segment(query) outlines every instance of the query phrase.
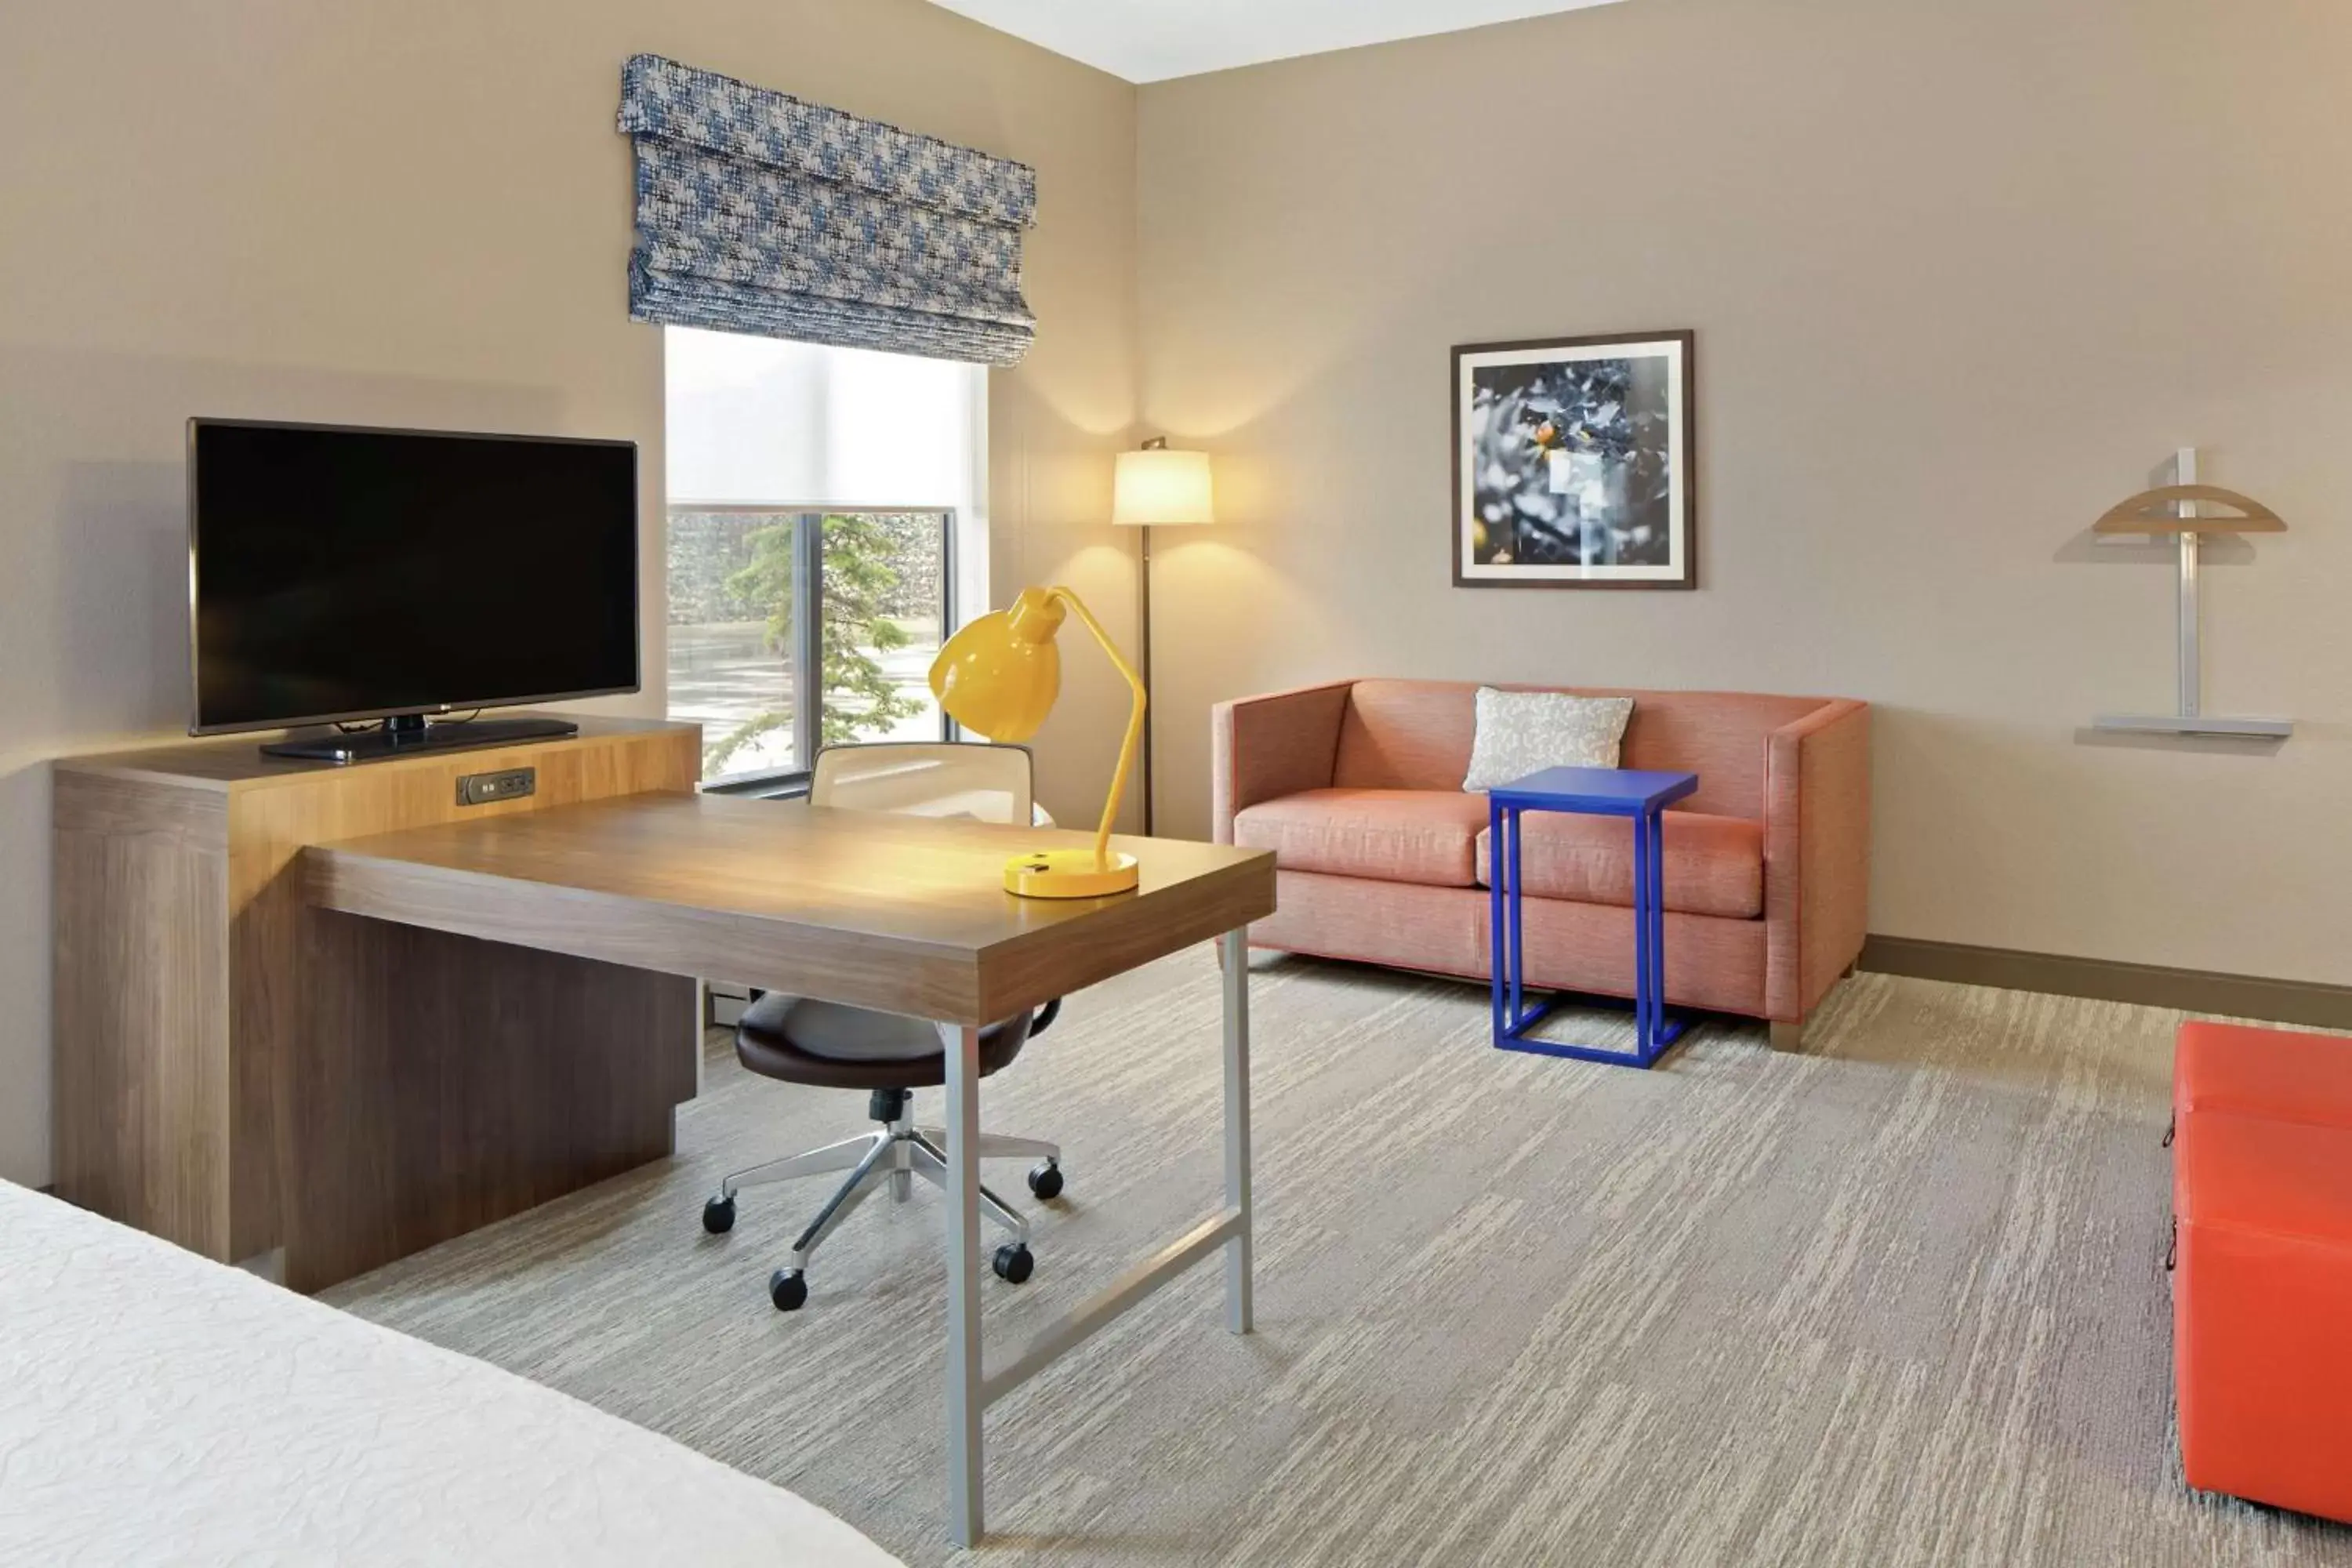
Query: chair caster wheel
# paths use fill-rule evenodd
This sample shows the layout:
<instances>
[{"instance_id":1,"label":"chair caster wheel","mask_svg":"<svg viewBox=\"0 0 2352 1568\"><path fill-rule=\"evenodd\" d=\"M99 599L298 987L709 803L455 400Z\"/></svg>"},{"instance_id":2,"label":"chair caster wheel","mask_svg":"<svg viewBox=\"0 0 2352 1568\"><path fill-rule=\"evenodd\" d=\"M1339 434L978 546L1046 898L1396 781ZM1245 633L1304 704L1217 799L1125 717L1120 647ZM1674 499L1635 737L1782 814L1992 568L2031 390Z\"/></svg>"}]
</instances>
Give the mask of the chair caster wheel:
<instances>
[{"instance_id":1,"label":"chair caster wheel","mask_svg":"<svg viewBox=\"0 0 2352 1568\"><path fill-rule=\"evenodd\" d=\"M1015 1242L1003 1245L997 1248L992 1257L992 1268L999 1278L1013 1284L1023 1283L1030 1278L1034 1270L1034 1258L1026 1244Z\"/></svg>"},{"instance_id":2,"label":"chair caster wheel","mask_svg":"<svg viewBox=\"0 0 2352 1568\"><path fill-rule=\"evenodd\" d=\"M773 1272L770 1284L770 1291L772 1303L778 1311L794 1311L805 1304L808 1293L804 1279L800 1269L784 1268Z\"/></svg>"},{"instance_id":3,"label":"chair caster wheel","mask_svg":"<svg viewBox=\"0 0 2352 1568\"><path fill-rule=\"evenodd\" d=\"M1034 1195L1041 1201L1049 1201L1058 1196L1064 1189L1064 1177L1056 1161L1049 1159L1031 1170L1027 1176L1028 1185Z\"/></svg>"},{"instance_id":4,"label":"chair caster wheel","mask_svg":"<svg viewBox=\"0 0 2352 1568\"><path fill-rule=\"evenodd\" d=\"M703 1228L709 1233L714 1235L723 1234L730 1230L736 1219L736 1200L730 1195L713 1197L707 1202L702 1214Z\"/></svg>"}]
</instances>

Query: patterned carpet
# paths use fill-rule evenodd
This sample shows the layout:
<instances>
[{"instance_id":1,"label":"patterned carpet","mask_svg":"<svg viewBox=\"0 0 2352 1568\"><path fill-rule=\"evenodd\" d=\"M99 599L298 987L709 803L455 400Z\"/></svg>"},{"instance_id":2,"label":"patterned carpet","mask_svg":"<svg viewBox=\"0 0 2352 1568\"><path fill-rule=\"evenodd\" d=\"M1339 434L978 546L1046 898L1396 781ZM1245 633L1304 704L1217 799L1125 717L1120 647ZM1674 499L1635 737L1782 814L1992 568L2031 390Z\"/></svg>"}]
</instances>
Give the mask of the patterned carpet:
<instances>
[{"instance_id":1,"label":"patterned carpet","mask_svg":"<svg viewBox=\"0 0 2352 1568\"><path fill-rule=\"evenodd\" d=\"M2352 1530L2186 1492L2178 1477L2168 1384L2166 1104L2173 1013L1864 974L1832 997L1801 1057L1769 1053L1759 1027L1711 1024L1652 1074L1491 1050L1482 990L1307 961L1260 957L1254 982L1260 1220L1257 1335L1226 1336L1215 1269L1190 1275L991 1413L991 1543L966 1557L944 1545L937 1196L866 1205L816 1259L807 1310L774 1313L763 1283L823 1194L819 1182L749 1192L731 1236L706 1237L697 1216L719 1172L862 1130L863 1100L758 1081L714 1052L707 1093L681 1113L681 1157L440 1247L331 1292L349 1310L542 1381L820 1501L916 1564L2352 1564ZM982 1096L989 1127L1062 1141L1070 1191L1039 1217L1036 1278L1019 1288L984 1281L995 1353L1213 1208L1219 1189L1216 970L1203 949L1072 999L1060 1024ZM1622 1014L1571 1018L1604 1044L1627 1031ZM992 1183L1026 1200L1015 1166Z\"/></svg>"}]
</instances>

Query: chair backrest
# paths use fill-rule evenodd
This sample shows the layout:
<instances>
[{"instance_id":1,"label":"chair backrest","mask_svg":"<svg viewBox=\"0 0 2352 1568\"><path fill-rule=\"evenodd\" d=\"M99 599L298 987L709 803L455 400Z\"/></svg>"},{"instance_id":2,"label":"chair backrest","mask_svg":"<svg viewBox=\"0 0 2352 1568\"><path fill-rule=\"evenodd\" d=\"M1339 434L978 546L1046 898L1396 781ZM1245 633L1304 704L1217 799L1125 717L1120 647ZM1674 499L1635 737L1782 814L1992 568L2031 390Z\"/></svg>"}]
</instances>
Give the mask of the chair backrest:
<instances>
[{"instance_id":1,"label":"chair backrest","mask_svg":"<svg viewBox=\"0 0 2352 1568\"><path fill-rule=\"evenodd\" d=\"M1033 756L1025 747L979 742L896 742L830 747L817 753L808 800L813 805L945 817L963 817L991 823L1028 825L1034 820Z\"/></svg>"},{"instance_id":2,"label":"chair backrest","mask_svg":"<svg viewBox=\"0 0 2352 1568\"><path fill-rule=\"evenodd\" d=\"M971 819L997 824L1032 825L1034 820L1033 754L1024 746L983 742L887 742L825 748L816 755L808 801L815 806ZM1062 1002L1057 997L1018 1020L1023 1032L1014 1044L1043 1032L1058 1014Z\"/></svg>"}]
</instances>

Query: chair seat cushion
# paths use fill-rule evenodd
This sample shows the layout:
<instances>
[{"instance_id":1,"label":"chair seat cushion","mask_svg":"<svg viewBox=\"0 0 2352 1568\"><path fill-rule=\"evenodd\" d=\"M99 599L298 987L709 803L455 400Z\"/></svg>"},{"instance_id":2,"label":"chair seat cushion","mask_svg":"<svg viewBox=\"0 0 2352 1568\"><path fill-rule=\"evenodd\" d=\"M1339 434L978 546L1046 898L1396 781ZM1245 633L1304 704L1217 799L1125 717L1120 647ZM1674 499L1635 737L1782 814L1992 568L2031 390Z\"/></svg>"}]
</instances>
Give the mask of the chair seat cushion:
<instances>
[{"instance_id":1,"label":"chair seat cushion","mask_svg":"<svg viewBox=\"0 0 2352 1568\"><path fill-rule=\"evenodd\" d=\"M945 1079L945 1055L935 1025L921 1019L771 992L751 1004L737 1025L738 1057L750 1070L784 1081L846 1089L910 1089L940 1086ZM1012 1063L1030 1034L1030 1014L982 1030L981 1071L983 1078Z\"/></svg>"},{"instance_id":2,"label":"chair seat cushion","mask_svg":"<svg viewBox=\"0 0 2352 1568\"><path fill-rule=\"evenodd\" d=\"M1444 887L1475 887L1474 845L1489 815L1486 798L1454 791L1330 788L1307 791L1255 805L1234 815L1234 841L1239 847L1274 852L1278 868Z\"/></svg>"},{"instance_id":3,"label":"chair seat cushion","mask_svg":"<svg viewBox=\"0 0 2352 1568\"><path fill-rule=\"evenodd\" d=\"M1763 835L1761 823L1744 818L1667 810L1662 816L1664 907L1670 911L1736 919L1757 919L1763 911ZM1528 897L1625 907L1633 905L1633 823L1623 818L1531 811L1520 816L1522 893ZM1475 866L1479 885L1491 886L1490 847L1483 831L1476 841Z\"/></svg>"},{"instance_id":4,"label":"chair seat cushion","mask_svg":"<svg viewBox=\"0 0 2352 1568\"><path fill-rule=\"evenodd\" d=\"M2193 1021L2181 1026L2177 1036L2174 1093L2176 1116L2204 1110L2352 1129L2352 1038L2281 1029Z\"/></svg>"}]
</instances>

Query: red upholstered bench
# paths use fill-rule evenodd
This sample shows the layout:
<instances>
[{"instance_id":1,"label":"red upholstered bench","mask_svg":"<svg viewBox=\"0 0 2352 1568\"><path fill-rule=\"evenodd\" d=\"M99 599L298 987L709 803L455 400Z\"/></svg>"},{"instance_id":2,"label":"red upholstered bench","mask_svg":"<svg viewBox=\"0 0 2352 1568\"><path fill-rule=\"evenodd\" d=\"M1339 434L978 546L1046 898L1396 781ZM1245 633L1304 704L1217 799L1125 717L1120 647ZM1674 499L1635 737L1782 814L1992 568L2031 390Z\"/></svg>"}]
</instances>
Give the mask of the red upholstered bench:
<instances>
[{"instance_id":1,"label":"red upholstered bench","mask_svg":"<svg viewBox=\"0 0 2352 1568\"><path fill-rule=\"evenodd\" d=\"M2175 1364L2184 1471L2190 1487L2352 1521L2352 1040L2306 1033L2190 1023L2178 1036L2175 1081Z\"/></svg>"},{"instance_id":2,"label":"red upholstered bench","mask_svg":"<svg viewBox=\"0 0 2352 1568\"><path fill-rule=\"evenodd\" d=\"M2352 1039L2256 1026L2200 1022L2184 1025L2178 1034L2174 1093L2175 1116L2195 1109L2352 1129Z\"/></svg>"}]
</instances>

